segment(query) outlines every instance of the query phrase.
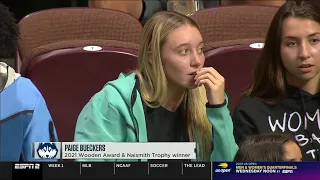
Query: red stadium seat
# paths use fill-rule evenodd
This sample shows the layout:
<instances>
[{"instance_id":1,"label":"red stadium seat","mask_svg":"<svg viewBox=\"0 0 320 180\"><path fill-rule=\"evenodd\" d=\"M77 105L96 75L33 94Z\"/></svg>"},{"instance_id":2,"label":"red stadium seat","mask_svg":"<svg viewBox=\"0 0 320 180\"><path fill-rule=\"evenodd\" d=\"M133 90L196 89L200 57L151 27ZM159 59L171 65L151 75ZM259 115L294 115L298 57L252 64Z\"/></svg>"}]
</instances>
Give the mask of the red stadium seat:
<instances>
[{"instance_id":1,"label":"red stadium seat","mask_svg":"<svg viewBox=\"0 0 320 180\"><path fill-rule=\"evenodd\" d=\"M139 47L142 26L138 20L132 16L126 13L114 10L106 9L84 8L55 8L36 12L28 15L19 22L21 37L18 44L19 48L17 63L17 70L24 76L31 79L43 95L54 120L61 141L73 141L75 124L78 116L84 106L94 94L100 90L107 81L117 78L120 72L135 68L137 60L136 54ZM92 45L104 47L101 51L85 51L81 48Z\"/></svg>"},{"instance_id":2,"label":"red stadium seat","mask_svg":"<svg viewBox=\"0 0 320 180\"><path fill-rule=\"evenodd\" d=\"M253 71L259 55L261 50L261 46L256 48L252 48L248 45L235 45L237 46L223 47L219 48L206 52L205 55L206 57L205 66L214 68L225 78L226 86L226 91L229 97L229 107L231 114L234 109L239 103L241 99L242 95L252 82L253 78Z\"/></svg>"},{"instance_id":3,"label":"red stadium seat","mask_svg":"<svg viewBox=\"0 0 320 180\"><path fill-rule=\"evenodd\" d=\"M279 7L267 6L243 5L237 6L227 6L210 8L197 11L190 16L190 17L196 21L199 27L203 37L205 45L205 51L211 50L217 48L226 46L241 45L250 44L256 42L263 42L267 33L270 24L276 12L278 11Z\"/></svg>"},{"instance_id":4,"label":"red stadium seat","mask_svg":"<svg viewBox=\"0 0 320 180\"><path fill-rule=\"evenodd\" d=\"M101 51L86 51L81 47L77 48L71 48L56 50L42 54L34 58L33 59L28 66L25 75L26 77L30 78L43 95L46 101L57 129L60 141L73 141L75 126L78 116L80 112L93 95L103 88L104 85L109 81L117 78L120 73L135 69L137 61L137 52L138 51L126 48L103 47Z\"/></svg>"},{"instance_id":5,"label":"red stadium seat","mask_svg":"<svg viewBox=\"0 0 320 180\"><path fill-rule=\"evenodd\" d=\"M142 27L141 23L134 17L124 12L108 9L82 8L60 8L44 10L32 13L23 18L19 23L21 37L18 44L19 51L19 55L22 61L21 66L17 68L23 76L29 63L37 56L50 51L59 49L80 47L93 44L101 46L124 47L131 46L128 48L132 48L132 44L139 46ZM104 41L116 41L116 43L112 42L112 44L105 44Z\"/></svg>"}]
</instances>

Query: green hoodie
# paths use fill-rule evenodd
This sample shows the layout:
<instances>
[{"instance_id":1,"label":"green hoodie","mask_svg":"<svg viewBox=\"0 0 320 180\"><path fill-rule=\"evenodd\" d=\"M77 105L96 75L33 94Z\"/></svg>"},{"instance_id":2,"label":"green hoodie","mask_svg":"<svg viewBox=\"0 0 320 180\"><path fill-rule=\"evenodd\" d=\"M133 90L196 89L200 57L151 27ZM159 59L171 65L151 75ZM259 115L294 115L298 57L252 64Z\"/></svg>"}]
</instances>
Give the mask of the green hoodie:
<instances>
[{"instance_id":1,"label":"green hoodie","mask_svg":"<svg viewBox=\"0 0 320 180\"><path fill-rule=\"evenodd\" d=\"M143 104L139 92L136 87L136 74L134 73L128 75L120 74L119 78L116 80L108 82L101 91L94 95L84 108L80 114L76 125L75 136L75 142L148 142L146 125ZM233 125L227 105L217 108L207 108L207 115L210 122L213 126L213 140L214 148L211 157L211 161L232 161L238 149L238 148L233 135ZM139 161L130 159L128 160L119 159L115 160L106 159L100 160L99 161ZM86 159L86 161L98 161L92 159Z\"/></svg>"}]
</instances>

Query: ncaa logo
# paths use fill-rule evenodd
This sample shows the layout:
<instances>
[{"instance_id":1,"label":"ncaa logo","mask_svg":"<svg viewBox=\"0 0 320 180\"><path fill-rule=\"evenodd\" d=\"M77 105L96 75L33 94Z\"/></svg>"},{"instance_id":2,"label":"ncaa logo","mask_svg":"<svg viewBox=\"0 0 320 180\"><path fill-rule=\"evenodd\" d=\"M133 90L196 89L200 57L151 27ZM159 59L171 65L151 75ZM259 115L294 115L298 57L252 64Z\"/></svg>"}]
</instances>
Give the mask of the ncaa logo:
<instances>
[{"instance_id":1,"label":"ncaa logo","mask_svg":"<svg viewBox=\"0 0 320 180\"><path fill-rule=\"evenodd\" d=\"M39 143L39 145L37 149L37 153L40 158L45 159L53 159L57 156L58 152L58 148L56 147L55 143Z\"/></svg>"}]
</instances>

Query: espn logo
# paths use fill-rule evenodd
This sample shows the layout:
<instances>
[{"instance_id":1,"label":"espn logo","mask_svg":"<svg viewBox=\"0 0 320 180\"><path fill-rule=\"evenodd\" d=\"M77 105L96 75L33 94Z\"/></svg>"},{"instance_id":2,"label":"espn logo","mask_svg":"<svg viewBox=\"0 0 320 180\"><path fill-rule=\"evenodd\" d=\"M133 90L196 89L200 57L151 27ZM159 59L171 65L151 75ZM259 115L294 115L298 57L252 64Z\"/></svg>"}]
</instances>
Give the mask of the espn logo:
<instances>
[{"instance_id":1,"label":"espn logo","mask_svg":"<svg viewBox=\"0 0 320 180\"><path fill-rule=\"evenodd\" d=\"M288 173L293 173L293 170L282 170L282 172L283 174Z\"/></svg>"},{"instance_id":2,"label":"espn logo","mask_svg":"<svg viewBox=\"0 0 320 180\"><path fill-rule=\"evenodd\" d=\"M24 163L20 164L15 164L14 169L40 169L40 164L38 163Z\"/></svg>"}]
</instances>

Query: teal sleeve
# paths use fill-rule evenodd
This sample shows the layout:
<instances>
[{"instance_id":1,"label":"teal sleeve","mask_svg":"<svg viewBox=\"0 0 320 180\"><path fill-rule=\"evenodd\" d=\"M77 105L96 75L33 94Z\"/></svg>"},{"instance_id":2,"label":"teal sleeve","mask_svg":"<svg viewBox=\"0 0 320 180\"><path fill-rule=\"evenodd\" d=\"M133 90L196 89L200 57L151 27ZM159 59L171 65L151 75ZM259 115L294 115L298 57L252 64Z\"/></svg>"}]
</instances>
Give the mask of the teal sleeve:
<instances>
[{"instance_id":1,"label":"teal sleeve","mask_svg":"<svg viewBox=\"0 0 320 180\"><path fill-rule=\"evenodd\" d=\"M238 146L235 141L235 139L233 133L233 125L232 118L231 118L229 110L226 103L224 106L215 108L208 108L207 106L207 115L209 120L213 126L213 138L214 148L210 158L211 161L233 161L234 157L238 150ZM226 97L226 101L228 102L227 95Z\"/></svg>"},{"instance_id":2,"label":"teal sleeve","mask_svg":"<svg viewBox=\"0 0 320 180\"><path fill-rule=\"evenodd\" d=\"M92 97L90 101L86 105L83 109L78 118L76 126L75 133L74 141L77 142L126 142L127 133L125 121L123 117L115 107L110 103L110 99L113 96L117 96L115 90L111 87L105 87L105 88ZM79 160L77 161L116 161L111 159L87 159L85 160L83 159Z\"/></svg>"}]
</instances>

